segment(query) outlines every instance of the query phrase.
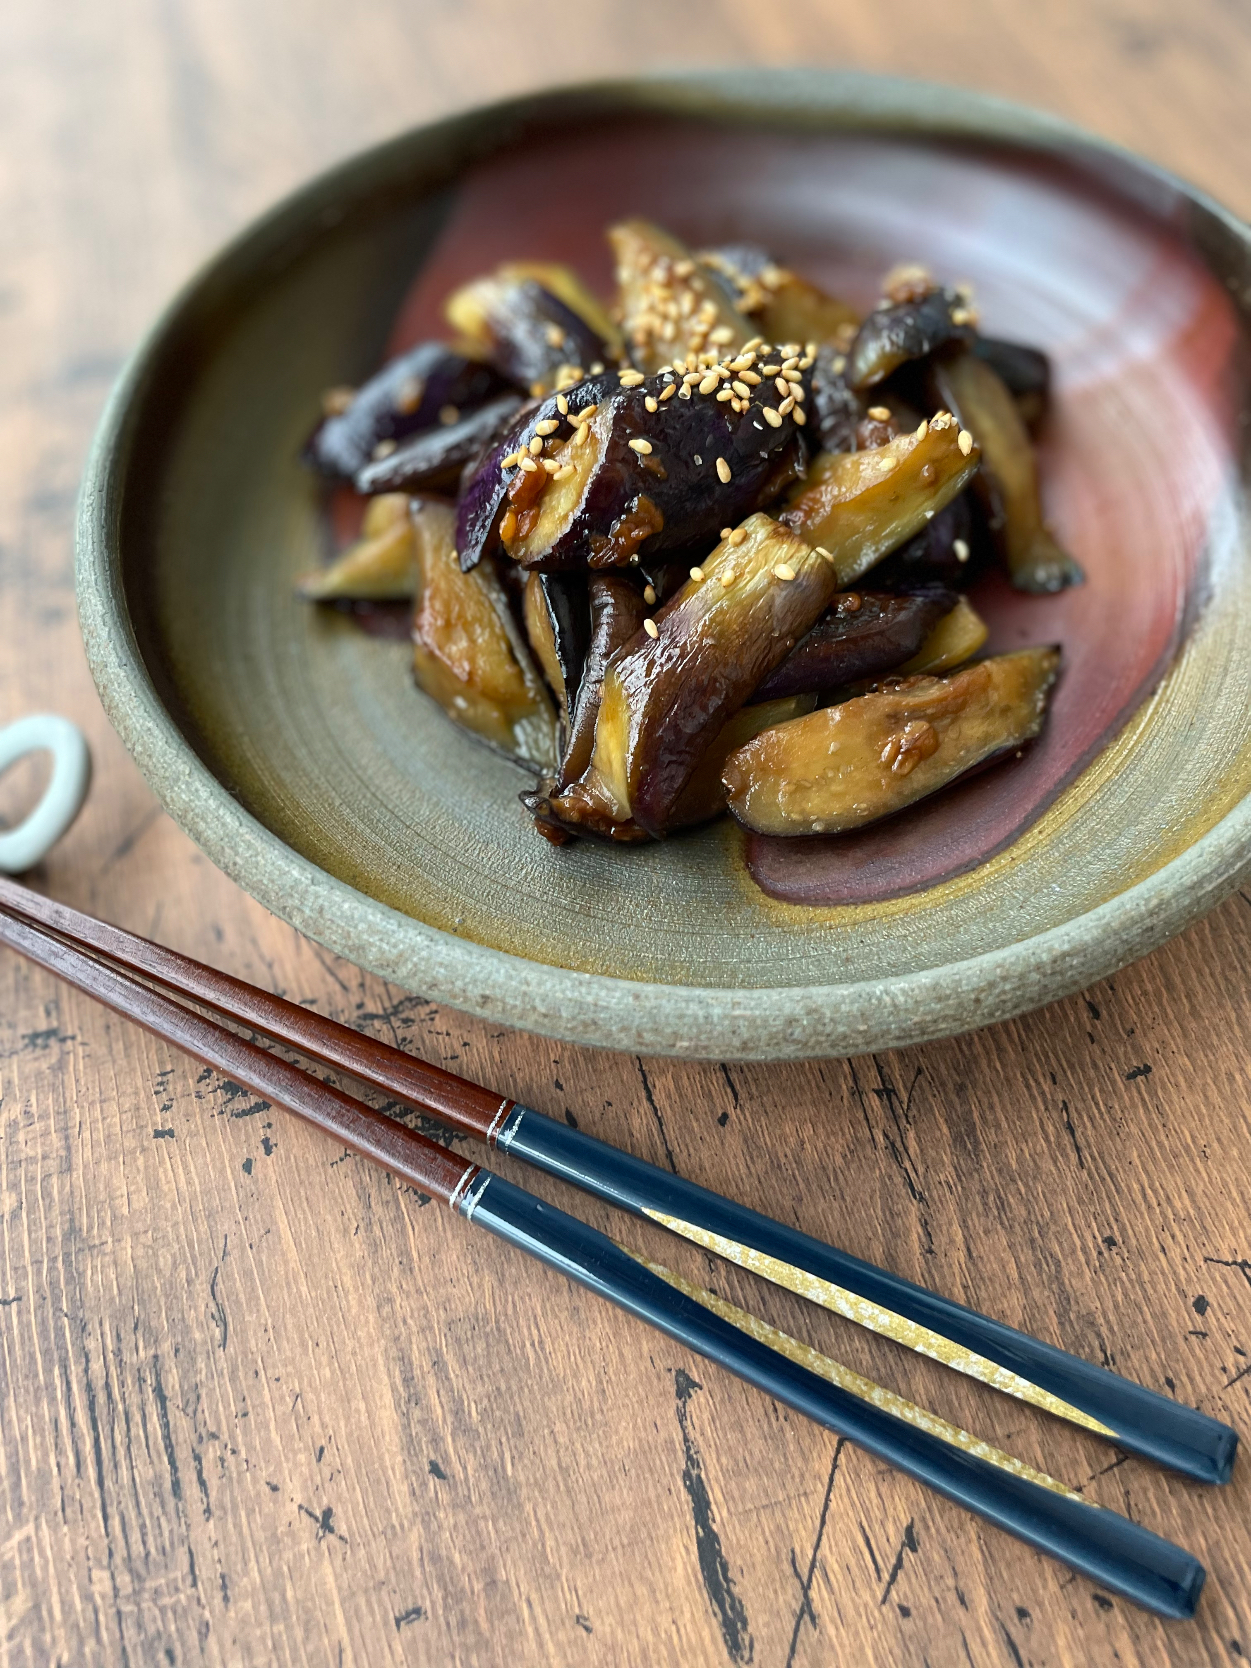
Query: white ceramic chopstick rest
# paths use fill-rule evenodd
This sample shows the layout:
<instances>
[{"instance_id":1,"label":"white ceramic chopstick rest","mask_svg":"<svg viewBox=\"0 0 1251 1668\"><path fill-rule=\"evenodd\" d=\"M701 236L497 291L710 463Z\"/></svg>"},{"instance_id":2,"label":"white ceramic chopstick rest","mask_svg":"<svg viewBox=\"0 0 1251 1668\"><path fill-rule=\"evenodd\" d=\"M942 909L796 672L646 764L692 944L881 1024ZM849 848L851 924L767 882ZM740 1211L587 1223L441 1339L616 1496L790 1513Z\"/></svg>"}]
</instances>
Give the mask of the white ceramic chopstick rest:
<instances>
[{"instance_id":1,"label":"white ceramic chopstick rest","mask_svg":"<svg viewBox=\"0 0 1251 1668\"><path fill-rule=\"evenodd\" d=\"M84 800L90 782L91 762L88 745L82 732L73 722L54 714L30 714L0 729L0 775L26 754L48 750L53 756L53 772L42 797L27 817L15 828L0 831L0 873L21 874L39 862L72 824Z\"/></svg>"}]
</instances>

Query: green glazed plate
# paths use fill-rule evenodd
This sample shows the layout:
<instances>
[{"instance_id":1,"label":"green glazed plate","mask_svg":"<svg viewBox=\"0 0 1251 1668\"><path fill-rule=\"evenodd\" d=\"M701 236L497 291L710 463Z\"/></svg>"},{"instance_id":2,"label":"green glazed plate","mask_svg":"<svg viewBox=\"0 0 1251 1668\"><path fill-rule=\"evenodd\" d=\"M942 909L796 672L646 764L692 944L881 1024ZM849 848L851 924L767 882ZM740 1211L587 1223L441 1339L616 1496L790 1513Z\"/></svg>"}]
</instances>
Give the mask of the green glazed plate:
<instances>
[{"instance_id":1,"label":"green glazed plate","mask_svg":"<svg viewBox=\"0 0 1251 1668\"><path fill-rule=\"evenodd\" d=\"M855 75L754 71L557 89L408 133L320 177L258 221L191 280L137 351L109 402L86 473L77 532L80 616L92 668L110 717L169 812L238 884L315 940L405 987L496 1021L606 1048L710 1058L808 1057L891 1047L983 1025L1082 987L1151 949L1221 900L1251 863L1251 516L1247 513L1251 233L1219 207L1158 170L1052 119L967 92ZM402 334L437 322L437 300L453 283L506 257L570 259L607 290L603 225L625 213L653 215L696 244L750 239L865 306L884 267L908 257L975 285L988 331L1045 345L1054 358L1058 395L1042 458L1048 515L1089 573L1085 588L1022 610L992 588L986 603L998 645L1061 640L1068 666L1045 740L1032 755L855 844L755 852L750 877L742 835L727 821L653 847L551 846L535 835L516 797L528 778L454 727L411 683L406 644L370 637L346 616L297 602L292 583L330 548L325 494L297 459L326 385L361 382ZM794 901L825 886L820 908Z\"/></svg>"}]
</instances>

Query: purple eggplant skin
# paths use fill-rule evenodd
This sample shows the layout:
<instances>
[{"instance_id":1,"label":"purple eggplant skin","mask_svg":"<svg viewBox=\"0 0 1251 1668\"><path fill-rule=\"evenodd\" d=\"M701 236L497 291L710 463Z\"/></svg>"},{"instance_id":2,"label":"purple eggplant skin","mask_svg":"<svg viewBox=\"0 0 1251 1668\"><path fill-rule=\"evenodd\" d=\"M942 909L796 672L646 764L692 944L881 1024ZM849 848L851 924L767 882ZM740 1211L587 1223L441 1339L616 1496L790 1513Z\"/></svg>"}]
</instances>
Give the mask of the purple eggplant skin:
<instances>
[{"instance_id":1,"label":"purple eggplant skin","mask_svg":"<svg viewBox=\"0 0 1251 1668\"><path fill-rule=\"evenodd\" d=\"M1051 378L1050 362L1045 352L1027 345L979 335L973 339L972 351L992 367L1011 392L1026 426L1032 430L1037 428L1045 416L1050 404Z\"/></svg>"},{"instance_id":2,"label":"purple eggplant skin","mask_svg":"<svg viewBox=\"0 0 1251 1668\"><path fill-rule=\"evenodd\" d=\"M556 574L529 574L524 595L523 619L532 649L556 697L563 727L567 734L570 714L583 672L591 634L591 621L586 574L576 572Z\"/></svg>"},{"instance_id":3,"label":"purple eggplant skin","mask_svg":"<svg viewBox=\"0 0 1251 1668\"><path fill-rule=\"evenodd\" d=\"M930 518L923 529L881 562L873 571L873 588L903 594L925 593L937 587L951 593L964 591L985 572L993 552L981 518L976 510L971 488L967 488Z\"/></svg>"},{"instance_id":4,"label":"purple eggplant skin","mask_svg":"<svg viewBox=\"0 0 1251 1668\"><path fill-rule=\"evenodd\" d=\"M651 375L680 359L692 362L706 352L735 352L754 335L753 327L735 305L733 285L716 272L698 262L687 247L660 226L636 218L609 227L606 233L615 261L622 332L630 358L641 372Z\"/></svg>"},{"instance_id":5,"label":"purple eggplant skin","mask_svg":"<svg viewBox=\"0 0 1251 1668\"><path fill-rule=\"evenodd\" d=\"M589 636L575 697L570 703L569 731L556 782L557 792L563 792L582 776L592 760L596 722L606 667L614 655L640 631L649 607L637 585L625 574L604 572L591 574L588 582Z\"/></svg>"},{"instance_id":6,"label":"purple eggplant skin","mask_svg":"<svg viewBox=\"0 0 1251 1668\"><path fill-rule=\"evenodd\" d=\"M599 404L585 435L571 435L568 423L549 438L548 455L559 471L544 487L536 515L523 527L505 520L502 530L504 548L523 568L549 571L585 566L599 569L656 559L694 545L714 543L722 528L735 526L802 476L808 460L803 434L811 389L811 361L797 358L793 383L776 374L750 385L729 369L720 380L710 371L685 385L675 372L664 372L634 385L627 380ZM716 398L721 388L733 395L729 401ZM777 382L794 391L783 398ZM757 362L777 370L774 360Z\"/></svg>"},{"instance_id":7,"label":"purple eggplant skin","mask_svg":"<svg viewBox=\"0 0 1251 1668\"><path fill-rule=\"evenodd\" d=\"M959 350L936 355L930 366L931 388L974 436L981 451L981 466L972 483L988 525L1015 588L1032 594L1051 594L1083 582L1084 576L1078 563L1059 545L1043 520L1034 447L1010 390L988 361L969 351Z\"/></svg>"},{"instance_id":8,"label":"purple eggplant skin","mask_svg":"<svg viewBox=\"0 0 1251 1668\"><path fill-rule=\"evenodd\" d=\"M854 309L773 260L763 248L750 245L730 245L704 252L697 257L701 265L711 269L732 287L739 311L753 318L766 340L779 344L837 344L845 351L861 321Z\"/></svg>"},{"instance_id":9,"label":"purple eggplant skin","mask_svg":"<svg viewBox=\"0 0 1251 1668\"><path fill-rule=\"evenodd\" d=\"M571 366L587 371L595 364L602 366L614 357L606 341L581 316L532 276L484 281L480 288L492 291L484 308L483 328L486 339L483 345L491 362L503 376L534 394L549 391L562 367Z\"/></svg>"},{"instance_id":10,"label":"purple eggplant skin","mask_svg":"<svg viewBox=\"0 0 1251 1668\"><path fill-rule=\"evenodd\" d=\"M932 627L957 604L954 593L935 590L922 595L897 596L883 593L842 593L827 612L753 693L753 703L808 693L820 693L883 675L906 663L917 653Z\"/></svg>"},{"instance_id":11,"label":"purple eggplant skin","mask_svg":"<svg viewBox=\"0 0 1251 1668\"><path fill-rule=\"evenodd\" d=\"M815 450L831 452L853 451L857 449L857 428L865 416L866 403L851 387L847 379L847 355L827 345L819 348L812 374L814 423L809 424L809 443Z\"/></svg>"},{"instance_id":12,"label":"purple eggplant skin","mask_svg":"<svg viewBox=\"0 0 1251 1668\"><path fill-rule=\"evenodd\" d=\"M459 417L456 421L417 432L387 456L367 464L355 477L355 490L366 496L398 492L415 493L454 489L466 464L480 456L485 446L498 437L520 408L523 399L517 394L507 394Z\"/></svg>"},{"instance_id":13,"label":"purple eggplant skin","mask_svg":"<svg viewBox=\"0 0 1251 1668\"><path fill-rule=\"evenodd\" d=\"M804 431L812 452L852 452L880 447L899 434L916 430L924 414L915 401L907 399L906 392L889 385L876 390L872 396L857 393L848 382L846 351L827 345L819 347L813 368L812 414L816 420ZM927 405L923 397L919 405Z\"/></svg>"},{"instance_id":14,"label":"purple eggplant skin","mask_svg":"<svg viewBox=\"0 0 1251 1668\"><path fill-rule=\"evenodd\" d=\"M496 553L500 547L498 528L516 466L503 468L503 460L529 447L531 440L544 438L537 433L540 424L554 423L567 433L566 415L575 415L611 396L620 386L617 375L611 374L584 380L558 394L528 403L521 408L495 444L488 448L467 480L463 478L458 504L456 541L462 568L468 572L484 555ZM563 401L566 410L562 413L558 401Z\"/></svg>"},{"instance_id":15,"label":"purple eggplant skin","mask_svg":"<svg viewBox=\"0 0 1251 1668\"><path fill-rule=\"evenodd\" d=\"M781 524L757 512L720 544L653 622L655 634L641 632L614 657L605 675L588 782L602 789L619 823L631 819L657 839L667 833L683 790L716 735L824 612L838 587L835 563Z\"/></svg>"},{"instance_id":16,"label":"purple eggplant skin","mask_svg":"<svg viewBox=\"0 0 1251 1668\"><path fill-rule=\"evenodd\" d=\"M436 426L444 413L472 410L506 391L504 379L490 366L440 342L423 342L390 362L360 388L344 411L324 418L306 444L305 459L320 473L334 479L353 480L383 447L384 453L412 435Z\"/></svg>"},{"instance_id":17,"label":"purple eggplant skin","mask_svg":"<svg viewBox=\"0 0 1251 1668\"><path fill-rule=\"evenodd\" d=\"M893 305L881 304L865 319L847 353L846 376L850 386L859 392L875 386L905 363L928 356L934 350L954 341L971 342L974 334L967 301L953 289L934 288L920 300L906 300Z\"/></svg>"}]
</instances>

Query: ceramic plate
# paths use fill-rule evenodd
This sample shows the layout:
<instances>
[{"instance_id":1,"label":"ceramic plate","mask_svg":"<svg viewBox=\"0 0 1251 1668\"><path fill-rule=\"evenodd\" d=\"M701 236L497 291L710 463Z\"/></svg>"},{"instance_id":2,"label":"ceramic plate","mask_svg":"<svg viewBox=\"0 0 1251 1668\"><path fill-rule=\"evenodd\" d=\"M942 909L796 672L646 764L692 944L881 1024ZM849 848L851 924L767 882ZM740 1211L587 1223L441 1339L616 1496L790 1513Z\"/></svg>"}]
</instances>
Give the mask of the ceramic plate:
<instances>
[{"instance_id":1,"label":"ceramic plate","mask_svg":"<svg viewBox=\"0 0 1251 1668\"><path fill-rule=\"evenodd\" d=\"M404 136L320 178L259 221L193 280L141 346L111 400L90 463L80 512L80 608L89 653L108 712L165 805L217 864L300 930L399 984L489 1018L594 1045L705 1057L801 1057L887 1047L976 1026L1077 989L1161 942L1229 892L1251 861L1251 518L1246 507L1251 233L1215 205L1151 167L1050 119L964 92L871 78L770 71L567 89L480 111ZM516 797L528 778L453 727L411 683L406 646L295 600L293 585L334 536L325 495L296 457L326 385L360 382L388 350L438 327L438 302L452 285L508 257L568 260L606 293L611 277L602 227L626 213L653 216L696 245L748 239L865 308L883 269L905 257L975 286L986 331L1042 345L1053 357L1057 397L1041 451L1047 516L1088 573L1088 584L1054 599L1020 599L990 580L975 598L992 623L992 648L1059 640L1066 668L1043 741L1021 762L985 774L917 812L843 842L765 842L752 851L728 821L658 845L620 850L585 841L557 850L535 835Z\"/></svg>"}]
</instances>

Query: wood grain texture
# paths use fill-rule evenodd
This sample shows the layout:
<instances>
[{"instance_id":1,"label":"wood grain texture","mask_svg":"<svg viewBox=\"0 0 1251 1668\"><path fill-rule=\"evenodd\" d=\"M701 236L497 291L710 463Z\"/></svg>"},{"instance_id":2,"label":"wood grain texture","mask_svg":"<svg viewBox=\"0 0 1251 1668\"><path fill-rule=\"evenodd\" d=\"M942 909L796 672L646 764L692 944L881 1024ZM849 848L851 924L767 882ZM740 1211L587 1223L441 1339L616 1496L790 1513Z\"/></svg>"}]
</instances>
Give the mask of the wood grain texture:
<instances>
[{"instance_id":1,"label":"wood grain texture","mask_svg":"<svg viewBox=\"0 0 1251 1668\"><path fill-rule=\"evenodd\" d=\"M628 1241L1196 1550L1211 1571L1196 1623L1167 1626L1128 1610L493 1243L5 953L0 962L0 1660L7 1664L411 1664L954 1665L1235 1663L1251 1656L1251 1471L1220 1493L1173 1480L816 1311L638 1225ZM1083 996L966 1039L855 1062L725 1069L605 1056L502 1032L378 984L295 936L218 875L159 811L100 714L77 640L71 581L72 499L90 432L123 354L176 283L229 232L307 173L373 139L462 104L555 79L674 63L846 62L978 85L1052 108L1153 156L1251 214L1251 16L1232 0L1100 0L861 7L848 0L591 5L531 18L506 5L292 0L16 0L0 10L0 719L51 706L89 729L99 770L87 812L37 878L51 892L460 1069L633 1150L1247 1427L1251 1387L1251 1130L1247 1113L1251 896L1235 898L1177 943ZM0 809L12 816L31 775L0 787Z\"/></svg>"}]
</instances>

